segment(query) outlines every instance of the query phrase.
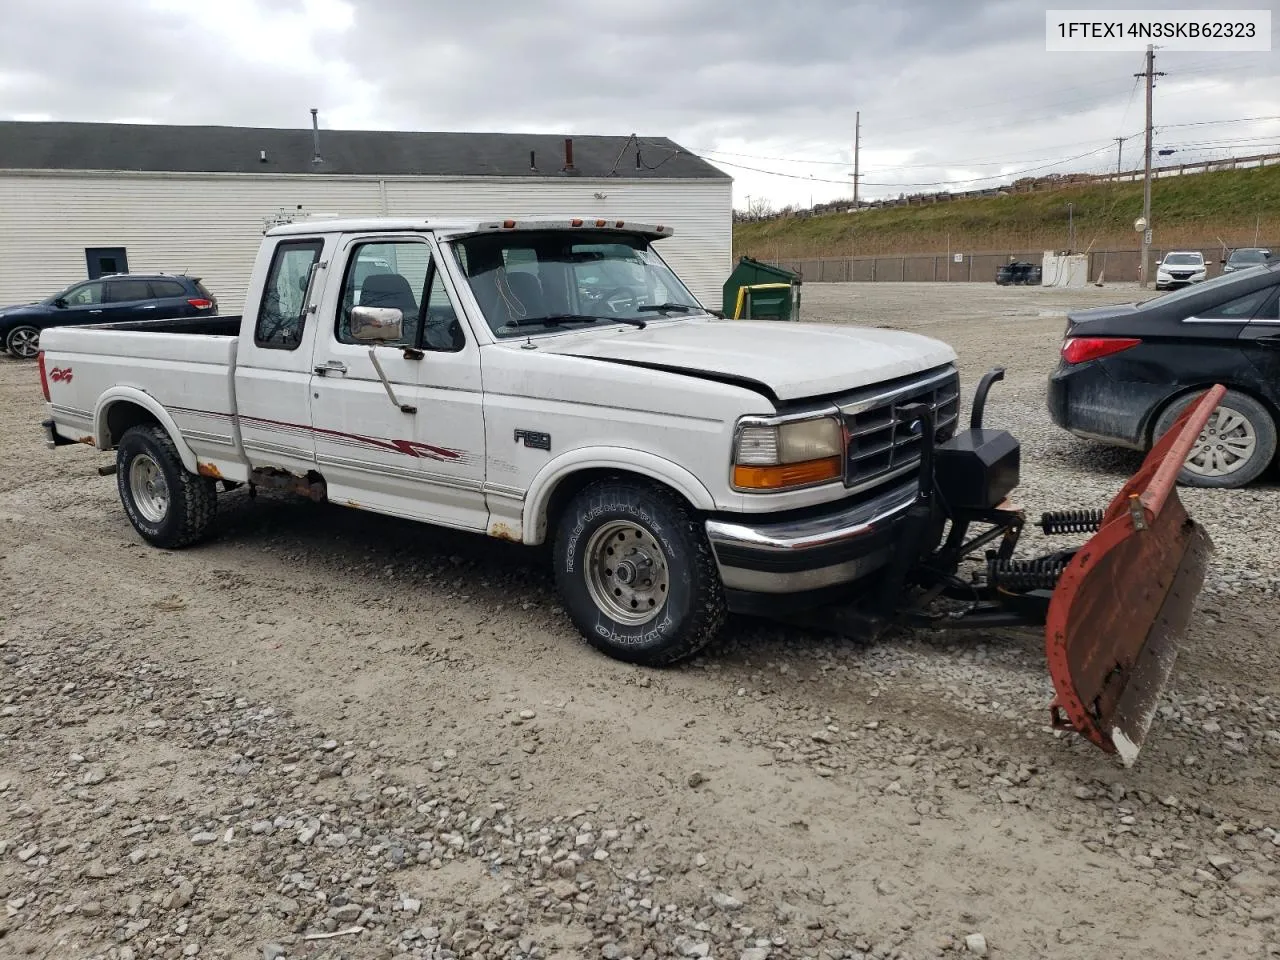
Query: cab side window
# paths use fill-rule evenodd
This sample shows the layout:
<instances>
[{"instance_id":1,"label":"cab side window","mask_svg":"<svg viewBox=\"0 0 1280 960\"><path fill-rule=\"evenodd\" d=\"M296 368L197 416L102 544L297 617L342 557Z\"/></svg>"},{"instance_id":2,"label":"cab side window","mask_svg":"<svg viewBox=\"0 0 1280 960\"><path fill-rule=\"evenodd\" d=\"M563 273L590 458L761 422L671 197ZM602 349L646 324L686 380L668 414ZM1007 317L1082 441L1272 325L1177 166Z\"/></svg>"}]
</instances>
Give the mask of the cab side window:
<instances>
[{"instance_id":1,"label":"cab side window","mask_svg":"<svg viewBox=\"0 0 1280 960\"><path fill-rule=\"evenodd\" d=\"M459 350L464 342L455 311L433 266L430 249L425 243L413 241L366 242L356 247L348 263L335 333L339 343L357 343L351 334L351 312L357 305L399 309L403 317L402 338L396 345L433 350Z\"/></svg>"},{"instance_id":2,"label":"cab side window","mask_svg":"<svg viewBox=\"0 0 1280 960\"><path fill-rule=\"evenodd\" d=\"M285 241L278 245L272 259L263 293L255 328L255 344L264 348L294 350L300 345L305 324L306 311L305 296L312 268L319 258L324 244L320 239Z\"/></svg>"}]
</instances>

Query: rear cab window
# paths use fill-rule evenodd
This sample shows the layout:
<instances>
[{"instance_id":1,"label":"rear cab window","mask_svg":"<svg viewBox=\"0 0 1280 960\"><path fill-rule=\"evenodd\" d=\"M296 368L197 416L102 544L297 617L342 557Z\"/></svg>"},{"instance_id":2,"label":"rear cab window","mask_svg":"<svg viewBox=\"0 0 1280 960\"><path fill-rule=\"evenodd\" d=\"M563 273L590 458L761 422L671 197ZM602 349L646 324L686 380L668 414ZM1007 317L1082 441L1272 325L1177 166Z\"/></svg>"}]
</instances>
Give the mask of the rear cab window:
<instances>
[{"instance_id":1,"label":"rear cab window","mask_svg":"<svg viewBox=\"0 0 1280 960\"><path fill-rule=\"evenodd\" d=\"M305 324L306 310L305 297L313 266L317 263L323 248L323 239L313 238L301 240L280 242L274 252L263 291L255 327L255 345L270 349L296 350L300 344Z\"/></svg>"}]
</instances>

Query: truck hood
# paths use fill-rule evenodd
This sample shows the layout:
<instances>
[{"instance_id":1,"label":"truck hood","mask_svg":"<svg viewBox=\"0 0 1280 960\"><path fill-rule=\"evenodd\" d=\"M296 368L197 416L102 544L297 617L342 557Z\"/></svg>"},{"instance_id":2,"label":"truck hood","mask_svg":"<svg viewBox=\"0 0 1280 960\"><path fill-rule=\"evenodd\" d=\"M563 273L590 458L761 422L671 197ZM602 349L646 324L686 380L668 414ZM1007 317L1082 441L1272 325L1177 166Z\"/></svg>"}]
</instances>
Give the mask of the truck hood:
<instances>
[{"instance_id":1,"label":"truck hood","mask_svg":"<svg viewBox=\"0 0 1280 960\"><path fill-rule=\"evenodd\" d=\"M742 383L772 395L776 400L789 401L839 393L921 372L956 360L954 350L938 340L907 332L873 328L772 321L686 320L673 323L652 323L642 331L631 328L593 331L554 340L541 348L552 353L615 362Z\"/></svg>"}]
</instances>

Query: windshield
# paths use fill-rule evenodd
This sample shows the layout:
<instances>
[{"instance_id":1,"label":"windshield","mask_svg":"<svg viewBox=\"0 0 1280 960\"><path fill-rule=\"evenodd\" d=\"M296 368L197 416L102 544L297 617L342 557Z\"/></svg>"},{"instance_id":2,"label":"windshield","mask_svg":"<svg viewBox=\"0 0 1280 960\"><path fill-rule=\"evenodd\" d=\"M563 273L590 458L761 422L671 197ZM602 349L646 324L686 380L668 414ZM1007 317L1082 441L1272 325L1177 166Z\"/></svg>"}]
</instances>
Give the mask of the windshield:
<instances>
[{"instance_id":1,"label":"windshield","mask_svg":"<svg viewBox=\"0 0 1280 960\"><path fill-rule=\"evenodd\" d=\"M1235 263L1264 263L1267 259L1267 251L1258 249L1252 249L1248 250L1237 250L1233 252L1228 259L1228 262Z\"/></svg>"},{"instance_id":2,"label":"windshield","mask_svg":"<svg viewBox=\"0 0 1280 960\"><path fill-rule=\"evenodd\" d=\"M451 243L452 250L495 336L506 337L609 322L632 323L703 311L698 302L641 235L596 231L551 230L508 232L465 237Z\"/></svg>"},{"instance_id":3,"label":"windshield","mask_svg":"<svg viewBox=\"0 0 1280 960\"><path fill-rule=\"evenodd\" d=\"M1262 265L1220 275L1210 280L1194 284L1138 303L1139 309L1157 305L1161 307L1186 299L1200 296L1219 287L1228 286L1258 275L1267 268Z\"/></svg>"},{"instance_id":4,"label":"windshield","mask_svg":"<svg viewBox=\"0 0 1280 960\"><path fill-rule=\"evenodd\" d=\"M1193 253L1172 253L1167 255L1163 261L1164 265L1201 265L1204 261L1202 255Z\"/></svg>"}]
</instances>

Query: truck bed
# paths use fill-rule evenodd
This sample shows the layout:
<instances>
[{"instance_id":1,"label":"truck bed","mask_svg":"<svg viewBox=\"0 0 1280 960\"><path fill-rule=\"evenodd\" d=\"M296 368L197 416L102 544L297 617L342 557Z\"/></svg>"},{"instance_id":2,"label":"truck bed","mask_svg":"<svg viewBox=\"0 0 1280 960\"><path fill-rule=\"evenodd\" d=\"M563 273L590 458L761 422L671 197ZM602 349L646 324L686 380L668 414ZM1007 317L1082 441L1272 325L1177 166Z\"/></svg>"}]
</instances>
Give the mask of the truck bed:
<instances>
[{"instance_id":1,"label":"truck bed","mask_svg":"<svg viewBox=\"0 0 1280 960\"><path fill-rule=\"evenodd\" d=\"M189 450L187 469L195 470L198 462L216 464L228 476L245 462L236 429L234 379L240 321L238 315L165 319L49 328L42 332L41 347L56 433L67 439L92 442L100 449L110 449L130 406L144 408L163 424L168 417Z\"/></svg>"}]
</instances>

